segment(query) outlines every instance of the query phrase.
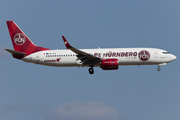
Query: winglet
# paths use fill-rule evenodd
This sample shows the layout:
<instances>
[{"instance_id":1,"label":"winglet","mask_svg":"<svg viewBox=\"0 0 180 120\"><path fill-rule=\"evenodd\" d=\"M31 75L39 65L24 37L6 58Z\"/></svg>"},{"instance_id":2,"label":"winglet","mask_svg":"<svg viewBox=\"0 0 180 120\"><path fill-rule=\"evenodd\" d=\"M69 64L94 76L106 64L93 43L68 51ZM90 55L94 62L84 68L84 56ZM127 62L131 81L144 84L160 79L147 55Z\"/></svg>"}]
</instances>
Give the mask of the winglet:
<instances>
[{"instance_id":1,"label":"winglet","mask_svg":"<svg viewBox=\"0 0 180 120\"><path fill-rule=\"evenodd\" d=\"M64 43L67 49L73 48L72 47L68 42L64 36L62 36Z\"/></svg>"}]
</instances>

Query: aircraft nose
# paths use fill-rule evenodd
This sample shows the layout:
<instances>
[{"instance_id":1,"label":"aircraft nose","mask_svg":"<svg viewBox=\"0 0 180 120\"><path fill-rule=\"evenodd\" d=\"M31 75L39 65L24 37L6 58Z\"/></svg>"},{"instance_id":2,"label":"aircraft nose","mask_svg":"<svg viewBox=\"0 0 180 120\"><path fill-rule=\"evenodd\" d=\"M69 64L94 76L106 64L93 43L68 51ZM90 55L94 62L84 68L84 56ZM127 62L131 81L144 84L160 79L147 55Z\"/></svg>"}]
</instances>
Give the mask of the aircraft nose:
<instances>
[{"instance_id":1,"label":"aircraft nose","mask_svg":"<svg viewBox=\"0 0 180 120\"><path fill-rule=\"evenodd\" d=\"M171 55L171 57L172 61L178 58L174 55Z\"/></svg>"}]
</instances>

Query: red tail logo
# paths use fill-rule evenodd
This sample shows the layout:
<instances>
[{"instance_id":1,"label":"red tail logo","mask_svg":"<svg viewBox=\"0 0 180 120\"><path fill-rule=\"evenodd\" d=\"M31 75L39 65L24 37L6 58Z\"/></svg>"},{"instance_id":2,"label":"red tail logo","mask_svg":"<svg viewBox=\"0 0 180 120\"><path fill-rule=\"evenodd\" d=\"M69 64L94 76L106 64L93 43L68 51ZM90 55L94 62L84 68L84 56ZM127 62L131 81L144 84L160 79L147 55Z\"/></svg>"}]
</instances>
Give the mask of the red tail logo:
<instances>
[{"instance_id":1,"label":"red tail logo","mask_svg":"<svg viewBox=\"0 0 180 120\"><path fill-rule=\"evenodd\" d=\"M13 46L15 51L26 53L27 55L33 53L40 51L46 50L50 50L49 49L37 46L34 44L32 42L15 23L16 22L11 21L7 21L7 24L9 31Z\"/></svg>"},{"instance_id":2,"label":"red tail logo","mask_svg":"<svg viewBox=\"0 0 180 120\"><path fill-rule=\"evenodd\" d=\"M21 33L17 33L14 37L14 42L18 45L23 45L25 43L26 39L26 37Z\"/></svg>"}]
</instances>

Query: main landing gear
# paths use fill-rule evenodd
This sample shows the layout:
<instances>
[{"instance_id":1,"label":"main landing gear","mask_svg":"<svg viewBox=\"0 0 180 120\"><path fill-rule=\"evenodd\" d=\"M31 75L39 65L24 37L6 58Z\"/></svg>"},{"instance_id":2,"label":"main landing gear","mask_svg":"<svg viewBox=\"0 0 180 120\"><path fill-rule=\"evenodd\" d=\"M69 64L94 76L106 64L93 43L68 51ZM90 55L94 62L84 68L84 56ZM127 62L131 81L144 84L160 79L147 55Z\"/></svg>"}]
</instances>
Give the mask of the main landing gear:
<instances>
[{"instance_id":1,"label":"main landing gear","mask_svg":"<svg viewBox=\"0 0 180 120\"><path fill-rule=\"evenodd\" d=\"M94 71L93 67L90 67L89 69L89 73L92 74L94 73Z\"/></svg>"}]
</instances>

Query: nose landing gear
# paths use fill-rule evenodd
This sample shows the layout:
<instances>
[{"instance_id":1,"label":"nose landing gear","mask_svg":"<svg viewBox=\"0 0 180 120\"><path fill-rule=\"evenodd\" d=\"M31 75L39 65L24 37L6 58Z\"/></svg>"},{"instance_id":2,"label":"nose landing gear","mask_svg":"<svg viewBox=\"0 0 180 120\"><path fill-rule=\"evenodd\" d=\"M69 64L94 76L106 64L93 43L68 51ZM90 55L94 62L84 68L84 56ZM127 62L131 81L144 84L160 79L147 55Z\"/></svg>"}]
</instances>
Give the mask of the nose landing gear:
<instances>
[{"instance_id":1,"label":"nose landing gear","mask_svg":"<svg viewBox=\"0 0 180 120\"><path fill-rule=\"evenodd\" d=\"M89 73L92 74L94 73L94 71L93 67L90 67L89 69Z\"/></svg>"},{"instance_id":2,"label":"nose landing gear","mask_svg":"<svg viewBox=\"0 0 180 120\"><path fill-rule=\"evenodd\" d=\"M160 71L161 70L160 66L163 66L167 64L165 63L160 63L162 64L158 64L158 66L157 70Z\"/></svg>"},{"instance_id":3,"label":"nose landing gear","mask_svg":"<svg viewBox=\"0 0 180 120\"><path fill-rule=\"evenodd\" d=\"M157 71L160 71L161 69L158 65Z\"/></svg>"}]
</instances>

